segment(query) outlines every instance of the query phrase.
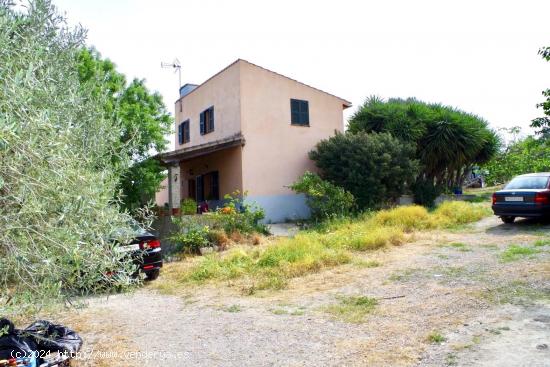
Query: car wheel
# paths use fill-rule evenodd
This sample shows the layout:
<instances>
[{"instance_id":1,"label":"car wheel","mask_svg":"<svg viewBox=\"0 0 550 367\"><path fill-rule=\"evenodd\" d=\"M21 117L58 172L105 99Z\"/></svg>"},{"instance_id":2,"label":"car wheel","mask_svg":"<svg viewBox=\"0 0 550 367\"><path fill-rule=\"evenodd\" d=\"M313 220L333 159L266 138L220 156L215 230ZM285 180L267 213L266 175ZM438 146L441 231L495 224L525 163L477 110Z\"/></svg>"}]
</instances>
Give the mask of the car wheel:
<instances>
[{"instance_id":1,"label":"car wheel","mask_svg":"<svg viewBox=\"0 0 550 367\"><path fill-rule=\"evenodd\" d=\"M146 278L148 281L152 281L158 278L158 277L160 273L160 269L156 269L148 272L146 272Z\"/></svg>"},{"instance_id":2,"label":"car wheel","mask_svg":"<svg viewBox=\"0 0 550 367\"><path fill-rule=\"evenodd\" d=\"M504 223L510 224L514 222L515 221L515 217L513 216L502 216L501 219Z\"/></svg>"}]
</instances>

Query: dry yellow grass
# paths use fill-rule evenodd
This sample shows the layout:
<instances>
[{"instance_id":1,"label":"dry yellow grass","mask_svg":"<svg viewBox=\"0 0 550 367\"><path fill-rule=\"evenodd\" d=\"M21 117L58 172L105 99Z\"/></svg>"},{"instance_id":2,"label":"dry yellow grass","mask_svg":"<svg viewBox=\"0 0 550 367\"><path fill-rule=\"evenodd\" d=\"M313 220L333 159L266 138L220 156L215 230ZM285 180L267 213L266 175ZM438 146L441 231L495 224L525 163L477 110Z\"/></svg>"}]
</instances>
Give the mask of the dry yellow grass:
<instances>
[{"instance_id":1,"label":"dry yellow grass","mask_svg":"<svg viewBox=\"0 0 550 367\"><path fill-rule=\"evenodd\" d=\"M255 289L283 289L290 279L339 265L352 262L354 251L374 250L389 245L399 245L407 241L408 232L444 227L476 221L488 213L483 207L463 202L448 202L442 204L433 212L428 212L425 208L418 206L409 206L380 211L373 216L366 217L353 221L348 220L329 224L327 232L308 231L299 233L293 238L282 238L274 240L271 244L254 248L244 247L234 248L222 254L212 254L204 257L188 266L182 268L178 266L164 272L165 283L159 287L161 291L170 292L180 283L196 282L200 283L212 280L231 280L246 278L251 285L246 288L252 293ZM260 241L253 237L250 241L254 244Z\"/></svg>"}]
</instances>

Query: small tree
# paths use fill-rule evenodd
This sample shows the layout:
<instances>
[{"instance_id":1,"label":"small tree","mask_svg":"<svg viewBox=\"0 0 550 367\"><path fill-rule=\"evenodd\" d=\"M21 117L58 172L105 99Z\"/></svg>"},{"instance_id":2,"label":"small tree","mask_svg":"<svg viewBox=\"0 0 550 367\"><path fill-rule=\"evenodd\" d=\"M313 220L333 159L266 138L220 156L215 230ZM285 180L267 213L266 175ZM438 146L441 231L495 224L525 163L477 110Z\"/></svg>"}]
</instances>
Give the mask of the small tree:
<instances>
[{"instance_id":1,"label":"small tree","mask_svg":"<svg viewBox=\"0 0 550 367\"><path fill-rule=\"evenodd\" d=\"M172 119L168 113L159 93L153 93L148 90L144 80L134 79L128 85L125 76L117 71L114 63L107 59L103 59L95 49L82 48L78 55L78 75L82 88L88 88L87 92L95 95L104 93L103 105L104 117L120 126L119 140L115 143L114 148L131 160L131 164L120 178L119 187L122 191L122 208L133 211L147 204L159 189L162 181L165 177L165 168L160 165L159 161L150 158L153 153L163 151L167 145L165 137L170 131Z\"/></svg>"},{"instance_id":2,"label":"small tree","mask_svg":"<svg viewBox=\"0 0 550 367\"><path fill-rule=\"evenodd\" d=\"M547 139L530 136L513 142L482 167L485 172L485 180L490 185L503 184L515 176L521 174L533 172L545 172L550 171L550 141Z\"/></svg>"},{"instance_id":3,"label":"small tree","mask_svg":"<svg viewBox=\"0 0 550 367\"><path fill-rule=\"evenodd\" d=\"M542 94L546 99L542 102L536 105L537 107L542 108L545 116L536 118L532 122L531 127L538 129L537 133L542 134L546 137L550 136L550 88L543 91ZM539 50L539 54L545 61L550 61L550 47L544 47Z\"/></svg>"},{"instance_id":4,"label":"small tree","mask_svg":"<svg viewBox=\"0 0 550 367\"><path fill-rule=\"evenodd\" d=\"M318 143L315 150L310 153L310 157L322 171L322 177L352 193L356 200L359 208L373 208L396 199L402 194L407 186L413 182L418 172L418 162L414 159L415 149L414 144L402 142L388 133L375 133L369 134L362 132L354 134L340 134Z\"/></svg>"},{"instance_id":5,"label":"small tree","mask_svg":"<svg viewBox=\"0 0 550 367\"><path fill-rule=\"evenodd\" d=\"M340 217L350 213L354 206L354 198L352 194L342 188L321 179L316 173L306 172L294 183L289 187L296 192L305 194L309 206L311 211L311 216L314 221L320 221L336 217Z\"/></svg>"}]
</instances>

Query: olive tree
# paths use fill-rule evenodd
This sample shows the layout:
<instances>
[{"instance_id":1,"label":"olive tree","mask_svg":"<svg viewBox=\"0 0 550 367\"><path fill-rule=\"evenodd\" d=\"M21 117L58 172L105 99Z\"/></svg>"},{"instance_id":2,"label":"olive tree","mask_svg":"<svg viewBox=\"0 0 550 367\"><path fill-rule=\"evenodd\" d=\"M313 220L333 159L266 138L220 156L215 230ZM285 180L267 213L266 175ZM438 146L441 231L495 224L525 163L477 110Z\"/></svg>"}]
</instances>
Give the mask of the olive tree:
<instances>
[{"instance_id":1,"label":"olive tree","mask_svg":"<svg viewBox=\"0 0 550 367\"><path fill-rule=\"evenodd\" d=\"M121 131L120 124L104 117L105 92L96 88L101 82L90 78L88 87L81 84L78 73L78 54L84 45L85 29L70 29L48 0L32 0L24 7L15 8L8 0L0 0L0 314L8 314L6 307L16 307L24 301L37 305L43 300L132 283L128 274L133 271L131 263L118 255L113 240L123 241L128 216L120 212L116 189L121 173L128 168L128 157L118 144Z\"/></svg>"}]
</instances>

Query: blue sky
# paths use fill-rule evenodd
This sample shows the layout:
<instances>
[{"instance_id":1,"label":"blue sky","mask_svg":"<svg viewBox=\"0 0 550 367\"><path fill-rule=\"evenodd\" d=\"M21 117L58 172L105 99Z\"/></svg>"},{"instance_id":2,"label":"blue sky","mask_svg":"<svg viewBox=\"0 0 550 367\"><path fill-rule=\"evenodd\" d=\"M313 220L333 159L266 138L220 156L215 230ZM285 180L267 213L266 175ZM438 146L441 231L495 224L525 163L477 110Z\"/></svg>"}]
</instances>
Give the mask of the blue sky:
<instances>
[{"instance_id":1,"label":"blue sky","mask_svg":"<svg viewBox=\"0 0 550 367\"><path fill-rule=\"evenodd\" d=\"M368 95L378 95L384 98L413 96L426 101L448 104L482 116L495 128L519 125L527 130L530 120L540 114L535 105L542 100L541 91L550 86L550 66L537 55L538 48L550 44L547 16L550 12L550 1L542 0L510 1L442 1L409 0L395 1L318 1L282 0L272 1L160 0L156 1L134 0L53 0L59 9L66 14L71 24L81 23L88 31L88 42L117 64L119 70L129 77L145 78L149 88L161 92L170 112L178 93L178 77L169 70L160 68L161 61L171 62L176 56L182 63L182 82L200 83L239 57L350 100L355 105L345 113L347 118Z\"/></svg>"}]
</instances>

